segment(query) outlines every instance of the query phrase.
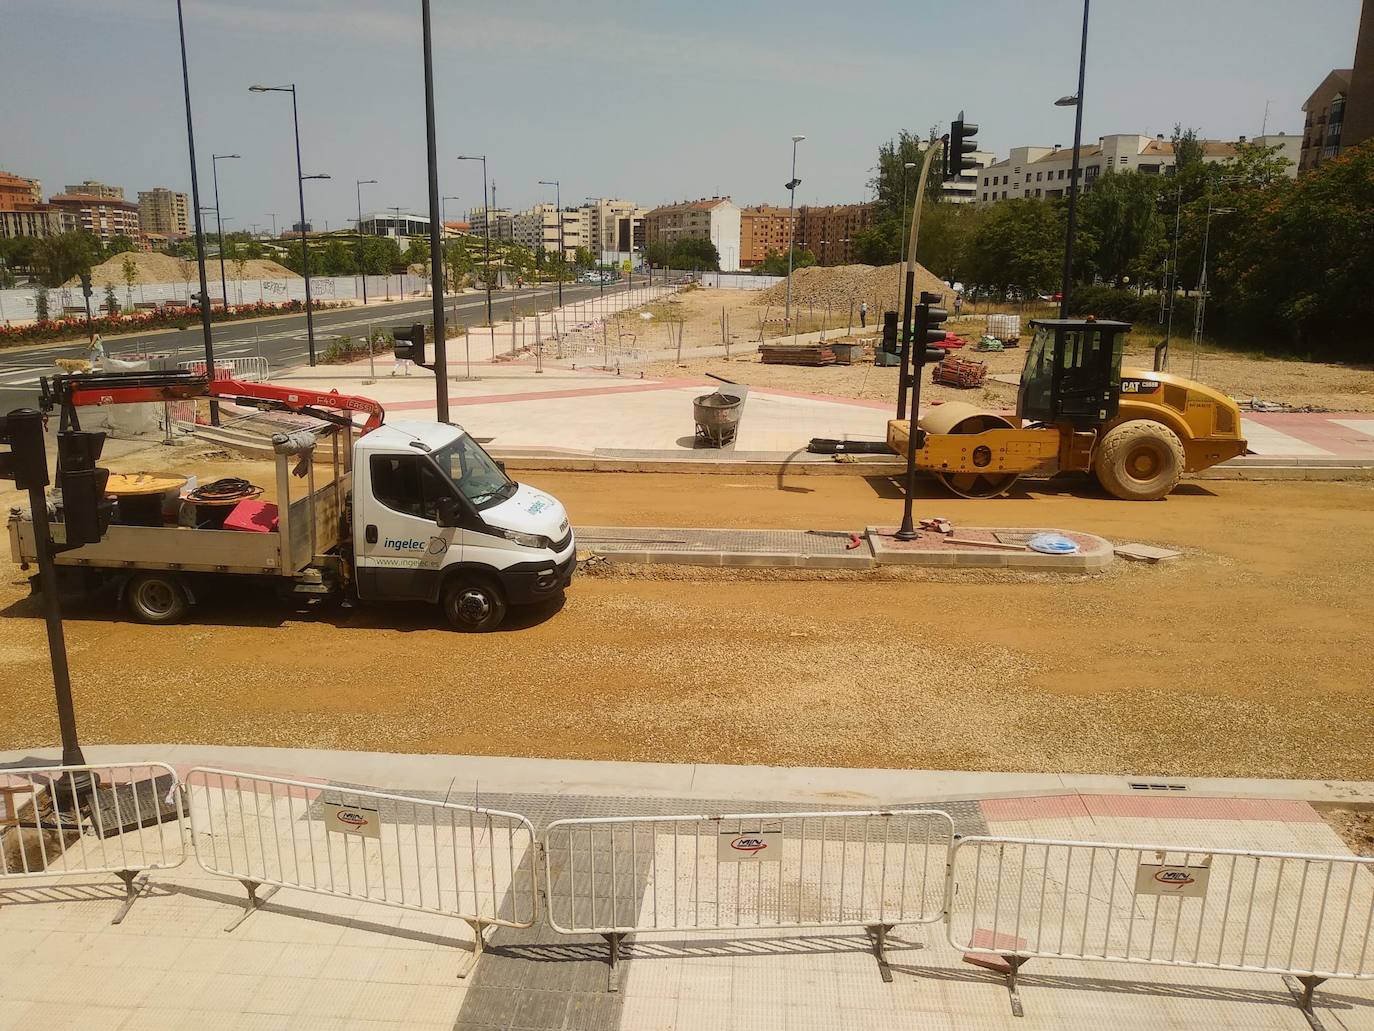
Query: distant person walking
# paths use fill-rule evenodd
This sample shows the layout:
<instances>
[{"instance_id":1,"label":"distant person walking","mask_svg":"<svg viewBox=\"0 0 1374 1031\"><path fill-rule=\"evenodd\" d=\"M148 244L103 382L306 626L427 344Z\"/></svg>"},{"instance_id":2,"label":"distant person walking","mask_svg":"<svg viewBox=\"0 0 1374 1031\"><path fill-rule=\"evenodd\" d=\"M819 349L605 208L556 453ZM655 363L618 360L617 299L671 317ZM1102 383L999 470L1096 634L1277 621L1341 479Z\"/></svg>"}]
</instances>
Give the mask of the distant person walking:
<instances>
[{"instance_id":1,"label":"distant person walking","mask_svg":"<svg viewBox=\"0 0 1374 1031\"><path fill-rule=\"evenodd\" d=\"M859 309L861 328L866 328L867 322L868 306L866 300L861 302Z\"/></svg>"},{"instance_id":2,"label":"distant person walking","mask_svg":"<svg viewBox=\"0 0 1374 1031\"><path fill-rule=\"evenodd\" d=\"M954 312L956 319L961 315L963 300L962 292L956 292L954 298Z\"/></svg>"}]
</instances>

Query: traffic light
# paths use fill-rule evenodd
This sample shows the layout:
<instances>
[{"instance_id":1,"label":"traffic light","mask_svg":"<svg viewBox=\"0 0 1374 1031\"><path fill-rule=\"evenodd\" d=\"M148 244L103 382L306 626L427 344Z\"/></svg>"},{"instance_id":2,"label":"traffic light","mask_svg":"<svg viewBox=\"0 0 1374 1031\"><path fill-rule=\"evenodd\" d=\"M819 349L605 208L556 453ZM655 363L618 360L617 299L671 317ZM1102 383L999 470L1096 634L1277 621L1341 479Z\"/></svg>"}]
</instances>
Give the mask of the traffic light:
<instances>
[{"instance_id":1,"label":"traffic light","mask_svg":"<svg viewBox=\"0 0 1374 1031\"><path fill-rule=\"evenodd\" d=\"M92 281L89 273L80 273L79 277L84 297L89 298L93 295Z\"/></svg>"},{"instance_id":2,"label":"traffic light","mask_svg":"<svg viewBox=\"0 0 1374 1031\"><path fill-rule=\"evenodd\" d=\"M101 539L109 525L111 508L106 499L106 488L110 470L96 466L107 435L103 432L70 430L58 432L58 485L61 489L67 548L96 543Z\"/></svg>"},{"instance_id":3,"label":"traffic light","mask_svg":"<svg viewBox=\"0 0 1374 1031\"><path fill-rule=\"evenodd\" d=\"M31 409L17 409L0 418L0 443L10 445L9 452L0 452L0 479L12 479L17 489L41 488L48 484L42 417L38 411Z\"/></svg>"},{"instance_id":4,"label":"traffic light","mask_svg":"<svg viewBox=\"0 0 1374 1031\"><path fill-rule=\"evenodd\" d=\"M881 350L890 354L898 354L898 313L894 311L884 313L881 343Z\"/></svg>"},{"instance_id":5,"label":"traffic light","mask_svg":"<svg viewBox=\"0 0 1374 1031\"><path fill-rule=\"evenodd\" d=\"M425 346L425 326L417 322L406 329L393 329L392 334L394 345L394 356L397 361L409 360L422 367L431 367L426 363Z\"/></svg>"},{"instance_id":6,"label":"traffic light","mask_svg":"<svg viewBox=\"0 0 1374 1031\"><path fill-rule=\"evenodd\" d=\"M978 131L978 124L964 121L964 114L961 110L958 119L952 122L948 141L944 153L944 181L958 179L964 171L979 167L974 160L965 156L979 149L975 137Z\"/></svg>"},{"instance_id":7,"label":"traffic light","mask_svg":"<svg viewBox=\"0 0 1374 1031\"><path fill-rule=\"evenodd\" d=\"M922 291L915 312L915 341L920 348L912 353L919 355L919 365L929 361L940 361L945 355L944 349L931 347L927 345L942 343L946 337L946 331L940 327L948 318L948 311L935 306L942 301L941 295Z\"/></svg>"}]
</instances>

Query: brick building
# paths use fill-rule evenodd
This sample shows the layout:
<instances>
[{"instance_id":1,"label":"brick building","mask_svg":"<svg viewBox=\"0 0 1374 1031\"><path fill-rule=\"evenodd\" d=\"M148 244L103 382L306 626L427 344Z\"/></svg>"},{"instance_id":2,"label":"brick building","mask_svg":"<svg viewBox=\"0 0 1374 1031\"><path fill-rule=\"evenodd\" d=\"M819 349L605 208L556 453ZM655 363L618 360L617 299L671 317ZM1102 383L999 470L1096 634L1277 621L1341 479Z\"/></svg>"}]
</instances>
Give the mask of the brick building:
<instances>
[{"instance_id":1,"label":"brick building","mask_svg":"<svg viewBox=\"0 0 1374 1031\"><path fill-rule=\"evenodd\" d=\"M858 232L872 223L875 207L871 202L844 205L802 206L797 209L797 245L811 251L821 265L853 264L853 241Z\"/></svg>"},{"instance_id":2,"label":"brick building","mask_svg":"<svg viewBox=\"0 0 1374 1031\"><path fill-rule=\"evenodd\" d=\"M162 187L138 192L138 205L140 225L145 234L150 233L173 239L190 235L189 202L188 195Z\"/></svg>"},{"instance_id":3,"label":"brick building","mask_svg":"<svg viewBox=\"0 0 1374 1031\"><path fill-rule=\"evenodd\" d=\"M1347 143L1344 131L1345 116L1353 69L1333 69L1303 105L1305 120L1299 167L1300 172L1310 171L1324 160L1337 156Z\"/></svg>"},{"instance_id":4,"label":"brick building","mask_svg":"<svg viewBox=\"0 0 1374 1031\"><path fill-rule=\"evenodd\" d=\"M741 233L741 210L727 197L713 197L657 207L644 216L646 247L661 239L671 243L679 239L708 239L716 246L721 271L738 271L740 267Z\"/></svg>"},{"instance_id":5,"label":"brick building","mask_svg":"<svg viewBox=\"0 0 1374 1031\"><path fill-rule=\"evenodd\" d=\"M758 205L740 209L740 233L739 264L742 269L751 269L759 264L771 253L786 253L789 236L789 210L784 207Z\"/></svg>"},{"instance_id":6,"label":"brick building","mask_svg":"<svg viewBox=\"0 0 1374 1031\"><path fill-rule=\"evenodd\" d=\"M70 186L67 193L52 196L49 202L57 215L60 232L81 231L89 232L106 242L118 236L125 236L142 245L142 237L138 205L122 198L122 189L115 187L103 187L103 193L90 194L74 192ZM119 196L111 196L109 191L118 191Z\"/></svg>"},{"instance_id":7,"label":"brick building","mask_svg":"<svg viewBox=\"0 0 1374 1031\"><path fill-rule=\"evenodd\" d=\"M58 233L58 220L51 207L43 203L41 197L41 182L0 170L0 238L27 236L48 236Z\"/></svg>"}]
</instances>

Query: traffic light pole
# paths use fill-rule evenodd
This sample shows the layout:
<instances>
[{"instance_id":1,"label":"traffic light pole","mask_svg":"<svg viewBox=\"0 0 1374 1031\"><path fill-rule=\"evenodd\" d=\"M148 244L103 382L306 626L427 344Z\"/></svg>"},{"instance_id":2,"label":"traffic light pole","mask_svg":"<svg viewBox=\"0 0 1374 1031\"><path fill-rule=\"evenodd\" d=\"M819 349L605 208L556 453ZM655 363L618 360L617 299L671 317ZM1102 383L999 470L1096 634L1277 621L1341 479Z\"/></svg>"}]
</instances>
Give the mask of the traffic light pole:
<instances>
[{"instance_id":1,"label":"traffic light pole","mask_svg":"<svg viewBox=\"0 0 1374 1031\"><path fill-rule=\"evenodd\" d=\"M936 148L933 144L927 148L918 180L907 251L908 256L903 311L903 344L899 383L898 420L907 416L907 387L912 390L909 412L908 434L902 523L895 535L896 539L907 541L917 539L912 510L916 476L916 453L918 442L919 401L923 360L918 360L916 332L912 322L915 299L915 269L917 261L917 247L926 183ZM924 359L925 342L923 331L921 335L919 358Z\"/></svg>"},{"instance_id":2,"label":"traffic light pole","mask_svg":"<svg viewBox=\"0 0 1374 1031\"><path fill-rule=\"evenodd\" d=\"M438 187L435 102L433 78L430 0L421 1L425 97L430 227L430 255L432 310L434 334L434 369L436 389L436 421L446 424L449 420L449 409L443 279L443 251L440 196Z\"/></svg>"}]
</instances>

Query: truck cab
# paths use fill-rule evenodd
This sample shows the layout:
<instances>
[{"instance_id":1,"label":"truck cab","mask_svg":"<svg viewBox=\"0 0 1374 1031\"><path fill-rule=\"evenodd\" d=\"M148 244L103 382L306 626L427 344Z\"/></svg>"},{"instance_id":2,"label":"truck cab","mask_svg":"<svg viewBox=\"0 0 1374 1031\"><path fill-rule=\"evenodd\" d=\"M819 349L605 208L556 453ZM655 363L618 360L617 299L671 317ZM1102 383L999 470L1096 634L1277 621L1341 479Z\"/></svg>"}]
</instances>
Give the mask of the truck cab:
<instances>
[{"instance_id":1,"label":"truck cab","mask_svg":"<svg viewBox=\"0 0 1374 1031\"><path fill-rule=\"evenodd\" d=\"M441 604L450 623L460 629L483 631L499 625L508 606L529 604L555 597L569 584L576 565L574 535L562 504L550 495L511 480L477 442L461 428L445 424L393 421L359 438L355 445L352 490L352 547L357 593L361 601L416 600Z\"/></svg>"}]
</instances>

